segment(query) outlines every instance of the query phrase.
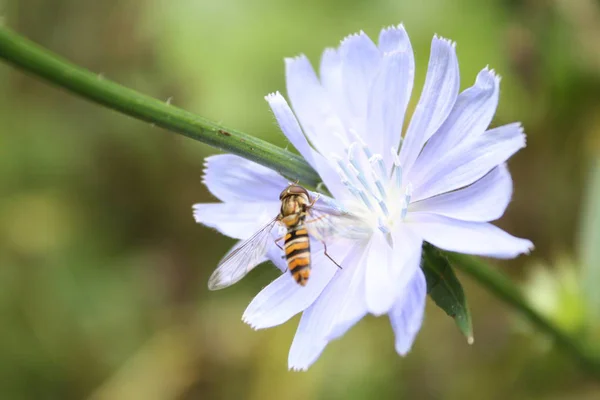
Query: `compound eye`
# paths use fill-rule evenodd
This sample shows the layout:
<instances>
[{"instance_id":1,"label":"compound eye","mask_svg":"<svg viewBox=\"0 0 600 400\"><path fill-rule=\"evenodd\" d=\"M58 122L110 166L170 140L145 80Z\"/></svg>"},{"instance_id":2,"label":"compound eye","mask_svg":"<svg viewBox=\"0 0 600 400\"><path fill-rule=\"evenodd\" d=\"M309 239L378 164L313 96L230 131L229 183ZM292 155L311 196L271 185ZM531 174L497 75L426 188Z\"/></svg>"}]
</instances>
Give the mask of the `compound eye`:
<instances>
[{"instance_id":1,"label":"compound eye","mask_svg":"<svg viewBox=\"0 0 600 400\"><path fill-rule=\"evenodd\" d=\"M281 193L279 197L280 200L284 200L283 199L288 193L288 188L287 188L285 189L281 192Z\"/></svg>"},{"instance_id":2,"label":"compound eye","mask_svg":"<svg viewBox=\"0 0 600 400\"><path fill-rule=\"evenodd\" d=\"M308 195L308 194L307 190L303 187L299 185L294 185L289 187L289 194L301 195L303 194Z\"/></svg>"}]
</instances>

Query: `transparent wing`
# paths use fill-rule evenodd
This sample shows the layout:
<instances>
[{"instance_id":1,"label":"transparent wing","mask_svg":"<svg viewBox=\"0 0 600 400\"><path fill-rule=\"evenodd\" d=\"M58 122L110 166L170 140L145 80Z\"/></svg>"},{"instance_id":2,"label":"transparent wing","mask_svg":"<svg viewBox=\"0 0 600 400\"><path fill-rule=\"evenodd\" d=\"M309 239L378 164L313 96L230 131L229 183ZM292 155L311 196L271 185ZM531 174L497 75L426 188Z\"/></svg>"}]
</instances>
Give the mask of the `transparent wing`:
<instances>
[{"instance_id":1,"label":"transparent wing","mask_svg":"<svg viewBox=\"0 0 600 400\"><path fill-rule=\"evenodd\" d=\"M249 272L259 264L266 260L265 255L267 252L269 241L273 240L270 232L279 219L276 217L258 231L250 238L239 243L222 259L216 269L210 277L208 283L209 290L217 290L225 288L239 281Z\"/></svg>"},{"instance_id":2,"label":"transparent wing","mask_svg":"<svg viewBox=\"0 0 600 400\"><path fill-rule=\"evenodd\" d=\"M366 233L364 225L359 217L351 213L340 206L333 200L321 195L317 200L308 210L308 214L305 221L305 225L309 233L318 240L324 241L335 236L354 239L362 238Z\"/></svg>"}]
</instances>

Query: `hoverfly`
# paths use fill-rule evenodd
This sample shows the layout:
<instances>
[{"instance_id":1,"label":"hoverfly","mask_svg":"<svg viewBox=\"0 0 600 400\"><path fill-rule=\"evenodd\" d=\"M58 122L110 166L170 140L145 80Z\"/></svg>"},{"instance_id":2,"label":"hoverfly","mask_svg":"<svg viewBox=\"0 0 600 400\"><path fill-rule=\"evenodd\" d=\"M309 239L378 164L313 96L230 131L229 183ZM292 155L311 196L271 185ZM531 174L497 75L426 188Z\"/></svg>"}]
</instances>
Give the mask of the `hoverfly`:
<instances>
[{"instance_id":1,"label":"hoverfly","mask_svg":"<svg viewBox=\"0 0 600 400\"><path fill-rule=\"evenodd\" d=\"M353 218L349 213L329 204L316 204L321 195L310 196L308 190L294 182L281 192L280 196L281 206L280 213L248 239L241 242L232 249L221 261L209 279L208 286L211 291L225 288L239 281L257 265L263 261L268 248L270 240L274 240L278 247L284 251L288 268L294 280L301 286L305 286L309 279L311 268L311 258L309 234L322 242L324 246L324 253L339 269L341 266L329 256L324 239L341 230L340 228ZM279 223L285 228L286 233L282 238L274 239L271 234L273 227ZM284 240L284 246L279 245L280 240Z\"/></svg>"}]
</instances>

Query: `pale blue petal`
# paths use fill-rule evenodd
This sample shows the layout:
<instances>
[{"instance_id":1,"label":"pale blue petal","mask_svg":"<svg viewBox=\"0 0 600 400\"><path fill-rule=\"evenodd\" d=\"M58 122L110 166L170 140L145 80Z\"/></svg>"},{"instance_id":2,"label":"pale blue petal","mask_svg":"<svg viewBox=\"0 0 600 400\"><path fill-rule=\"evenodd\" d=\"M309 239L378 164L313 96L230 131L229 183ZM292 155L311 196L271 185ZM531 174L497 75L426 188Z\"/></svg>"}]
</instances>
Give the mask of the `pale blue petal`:
<instances>
[{"instance_id":1,"label":"pale blue petal","mask_svg":"<svg viewBox=\"0 0 600 400\"><path fill-rule=\"evenodd\" d=\"M414 275L402 296L399 297L389 314L390 321L395 335L395 348L398 353L403 356L408 353L422 324L424 315L426 300L427 289L426 280L421 268L417 268Z\"/></svg>"},{"instance_id":2,"label":"pale blue petal","mask_svg":"<svg viewBox=\"0 0 600 400\"><path fill-rule=\"evenodd\" d=\"M421 213L409 213L406 221L424 240L442 249L455 252L500 258L514 258L521 254L527 254L534 248L531 241L512 236L501 229L489 223L479 222L468 222L433 214Z\"/></svg>"},{"instance_id":3,"label":"pale blue petal","mask_svg":"<svg viewBox=\"0 0 600 400\"><path fill-rule=\"evenodd\" d=\"M342 185L338 174L332 167L330 163L325 160L322 155L312 149L302 131L294 114L283 97L278 92L265 97L268 101L280 127L288 139L307 161L312 167L316 169L325 184L333 195L342 199L348 195L346 188Z\"/></svg>"},{"instance_id":4,"label":"pale blue petal","mask_svg":"<svg viewBox=\"0 0 600 400\"><path fill-rule=\"evenodd\" d=\"M323 247L318 241L311 241L312 267L309 281L305 287L300 286L292 277L289 271L285 271L282 275L262 290L252 301L244 313L242 320L256 329L268 328L282 324L298 313L303 311L313 303L327 285L338 270L337 266L323 254ZM348 251L338 245L328 247L328 253L334 257L341 259ZM274 261L284 261L282 257L284 253L280 250Z\"/></svg>"},{"instance_id":5,"label":"pale blue petal","mask_svg":"<svg viewBox=\"0 0 600 400\"><path fill-rule=\"evenodd\" d=\"M269 104L278 122L280 128L287 138L313 168L315 168L315 163L313 157L313 151L302 131L294 114L284 98L279 92L268 94L265 98Z\"/></svg>"},{"instance_id":6,"label":"pale blue petal","mask_svg":"<svg viewBox=\"0 0 600 400\"><path fill-rule=\"evenodd\" d=\"M348 36L342 42L339 49L339 53L342 60L342 74L347 101L349 114L351 118L351 125L357 132L361 136L368 142L368 138L366 134L367 103L369 98L370 88L379 68L381 60L381 54L378 48L364 32Z\"/></svg>"},{"instance_id":7,"label":"pale blue petal","mask_svg":"<svg viewBox=\"0 0 600 400\"><path fill-rule=\"evenodd\" d=\"M478 180L494 168L503 163L521 148L525 147L525 137L520 124L509 124L486 132L456 148L444 158L439 161L426 175L410 179L414 188L413 201L421 200L464 187Z\"/></svg>"},{"instance_id":8,"label":"pale blue petal","mask_svg":"<svg viewBox=\"0 0 600 400\"><path fill-rule=\"evenodd\" d=\"M404 289L412 277L420 262L422 240L412 232L404 226L400 226L393 235L393 249L389 244L383 234L377 231L373 234L367 251L365 279L367 310L375 315L380 315L388 313L399 295Z\"/></svg>"},{"instance_id":9,"label":"pale blue petal","mask_svg":"<svg viewBox=\"0 0 600 400\"><path fill-rule=\"evenodd\" d=\"M263 166L235 155L225 154L206 157L203 182L212 194L220 200L227 202L271 202L278 199L281 192L288 184L287 180L272 170Z\"/></svg>"},{"instance_id":10,"label":"pale blue petal","mask_svg":"<svg viewBox=\"0 0 600 400\"><path fill-rule=\"evenodd\" d=\"M386 53L399 51L403 52L405 51L409 53L413 59L413 51L408 35L402 23L398 25L399 26L386 28L381 30L378 41L378 46L380 51L385 54ZM413 71L414 69L414 59L412 64Z\"/></svg>"},{"instance_id":11,"label":"pale blue petal","mask_svg":"<svg viewBox=\"0 0 600 400\"><path fill-rule=\"evenodd\" d=\"M328 190L336 200L343 202L353 196L343 184L338 173L336 171L333 166L334 165L333 161L317 153L314 153L315 168Z\"/></svg>"},{"instance_id":12,"label":"pale blue petal","mask_svg":"<svg viewBox=\"0 0 600 400\"><path fill-rule=\"evenodd\" d=\"M309 61L305 56L301 56L286 59L286 80L288 95L293 109L305 134L314 148L326 157L340 149L340 137L345 138L346 133L344 125L336 114L327 93L321 85Z\"/></svg>"},{"instance_id":13,"label":"pale blue petal","mask_svg":"<svg viewBox=\"0 0 600 400\"><path fill-rule=\"evenodd\" d=\"M268 248L267 254L266 254L265 258L269 260L282 272L287 272L287 264L285 259L283 250L277 245L278 244L282 246L281 242L275 243L275 240ZM278 239L275 237L274 235L274 239Z\"/></svg>"},{"instance_id":14,"label":"pale blue petal","mask_svg":"<svg viewBox=\"0 0 600 400\"><path fill-rule=\"evenodd\" d=\"M511 199L512 193L512 180L507 166L504 164L495 168L491 172L468 187L436 196L411 204L408 212L428 212L468 221L486 222L496 220L502 216Z\"/></svg>"},{"instance_id":15,"label":"pale blue petal","mask_svg":"<svg viewBox=\"0 0 600 400\"><path fill-rule=\"evenodd\" d=\"M338 50L331 48L326 48L322 55L320 66L320 82L328 94L334 109L341 120L345 124L351 121L347 95L346 96L342 70L343 62Z\"/></svg>"},{"instance_id":16,"label":"pale blue petal","mask_svg":"<svg viewBox=\"0 0 600 400\"><path fill-rule=\"evenodd\" d=\"M277 201L272 202L250 203L200 203L193 206L195 221L217 230L221 233L227 236L239 239L247 239L269 222L278 214L281 203Z\"/></svg>"},{"instance_id":17,"label":"pale blue petal","mask_svg":"<svg viewBox=\"0 0 600 400\"><path fill-rule=\"evenodd\" d=\"M433 135L446 119L455 103L458 94L460 81L459 76L459 68L454 43L434 36L431 47L431 51L427 75L422 93L411 120L400 153L400 161L406 174L408 173L427 140Z\"/></svg>"},{"instance_id":18,"label":"pale blue petal","mask_svg":"<svg viewBox=\"0 0 600 400\"><path fill-rule=\"evenodd\" d=\"M368 108L368 120L367 125L369 129L367 135L366 142L370 145L373 152L381 154L389 169L393 164L391 148L398 149L401 137L404 117L411 93L414 75L414 61L412 57L412 51L398 50L390 53L386 53L383 57L381 69L375 78L370 93Z\"/></svg>"},{"instance_id":19,"label":"pale blue petal","mask_svg":"<svg viewBox=\"0 0 600 400\"><path fill-rule=\"evenodd\" d=\"M364 278L364 270L360 264L365 253L363 246L355 245L341 264L343 269L338 271L316 301L304 311L290 350L288 361L289 368L295 370L305 370L317 360L329 341L336 319L340 314L340 310L350 309L354 315L344 315L344 320L351 319L356 320L355 315L363 316L366 312L366 306L360 302L361 297L364 301ZM346 304L352 304L352 307L346 307Z\"/></svg>"},{"instance_id":20,"label":"pale blue petal","mask_svg":"<svg viewBox=\"0 0 600 400\"><path fill-rule=\"evenodd\" d=\"M319 69L320 77L320 81L322 85L327 91L331 97L336 96L342 96L344 91L342 72L342 60L338 51L332 48L326 48L322 55Z\"/></svg>"},{"instance_id":21,"label":"pale blue petal","mask_svg":"<svg viewBox=\"0 0 600 400\"><path fill-rule=\"evenodd\" d=\"M352 273L344 277L339 277L345 279L339 279L337 290L344 293L341 303L335 314L326 337L327 341L335 340L343 335L353 326L368 313L365 295L365 264L369 254L368 250L364 250L362 257L356 257L357 263Z\"/></svg>"},{"instance_id":22,"label":"pale blue petal","mask_svg":"<svg viewBox=\"0 0 600 400\"><path fill-rule=\"evenodd\" d=\"M498 103L500 78L492 71L486 68L478 74L475 84L461 93L458 97L452 111L444 123L427 143L411 171L411 177L417 171L425 170L420 176L426 174L430 167L466 139L475 137L483 133L489 125L494 115Z\"/></svg>"}]
</instances>

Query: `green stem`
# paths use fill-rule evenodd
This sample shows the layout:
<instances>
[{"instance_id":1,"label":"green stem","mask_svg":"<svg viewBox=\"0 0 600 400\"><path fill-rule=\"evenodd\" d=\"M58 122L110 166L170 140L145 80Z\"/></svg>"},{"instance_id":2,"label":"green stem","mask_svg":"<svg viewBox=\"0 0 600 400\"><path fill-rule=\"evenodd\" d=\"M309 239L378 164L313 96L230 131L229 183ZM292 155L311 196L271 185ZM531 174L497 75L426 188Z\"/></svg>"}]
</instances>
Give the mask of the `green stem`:
<instances>
[{"instance_id":1,"label":"green stem","mask_svg":"<svg viewBox=\"0 0 600 400\"><path fill-rule=\"evenodd\" d=\"M453 266L457 268L474 279L481 285L486 288L500 299L515 308L542 331L549 335L560 347L570 352L579 361L586 371L592 373L595 377L600 378L600 356L594 352L583 342L577 338L570 335L538 312L527 301L520 290L511 282L509 278L497 269L491 267L478 258L461 254L445 252Z\"/></svg>"},{"instance_id":2,"label":"green stem","mask_svg":"<svg viewBox=\"0 0 600 400\"><path fill-rule=\"evenodd\" d=\"M319 176L302 158L279 147L249 135L219 125L182 109L132 90L75 65L44 49L6 28L0 28L0 57L13 65L83 97L135 118L152 123L169 130L202 142L227 152L233 153L270 168L293 180L298 179L301 183L315 187L320 181Z\"/></svg>"},{"instance_id":3,"label":"green stem","mask_svg":"<svg viewBox=\"0 0 600 400\"><path fill-rule=\"evenodd\" d=\"M303 183L315 187L320 180L318 174L300 157L269 143L249 135L226 128L189 112L129 89L73 64L46 50L41 48L23 37L5 28L0 28L0 58L55 85L129 116L146 121L228 152L236 154L275 170L292 179L298 179ZM590 371L600 377L600 359L593 357L584 345L555 326L531 307L518 290L505 276L476 258L448 252L448 256L458 268L475 279L498 297L524 314L541 329L555 339L557 343L570 352Z\"/></svg>"}]
</instances>

